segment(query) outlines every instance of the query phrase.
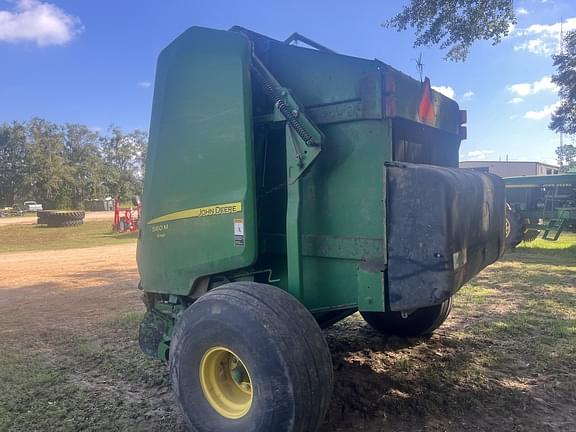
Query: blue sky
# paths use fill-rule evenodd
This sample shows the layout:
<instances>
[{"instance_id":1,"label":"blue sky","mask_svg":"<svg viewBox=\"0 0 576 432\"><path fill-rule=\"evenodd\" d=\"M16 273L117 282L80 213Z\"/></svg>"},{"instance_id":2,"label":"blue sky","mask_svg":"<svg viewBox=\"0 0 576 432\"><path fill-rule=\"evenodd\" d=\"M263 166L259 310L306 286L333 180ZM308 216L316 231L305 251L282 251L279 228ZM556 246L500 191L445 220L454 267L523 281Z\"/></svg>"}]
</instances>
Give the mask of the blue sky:
<instances>
[{"instance_id":1,"label":"blue sky","mask_svg":"<svg viewBox=\"0 0 576 432\"><path fill-rule=\"evenodd\" d=\"M161 49L188 27L195 25L225 29L237 24L282 40L295 30L341 53L368 58L377 58L413 76L417 76L414 59L422 52L425 75L468 110L468 138L461 146L461 160L496 159L553 161L559 137L547 129L550 111L559 98L548 77L554 72L550 55L557 51L561 16L564 21L564 30L576 28L576 3L572 0L527 0L514 2L518 15L518 24L508 38L495 47L486 42L476 43L465 64L443 61L444 52L437 49L413 49L414 33L410 30L400 33L383 28L380 24L400 9L404 1L376 0L353 1L331 0L275 2L268 0L174 0L166 1L104 0L82 1L0 0L0 122L29 119L36 115L57 122L79 122L103 131L112 123L127 129L148 129L152 100L155 61Z\"/></svg>"}]
</instances>

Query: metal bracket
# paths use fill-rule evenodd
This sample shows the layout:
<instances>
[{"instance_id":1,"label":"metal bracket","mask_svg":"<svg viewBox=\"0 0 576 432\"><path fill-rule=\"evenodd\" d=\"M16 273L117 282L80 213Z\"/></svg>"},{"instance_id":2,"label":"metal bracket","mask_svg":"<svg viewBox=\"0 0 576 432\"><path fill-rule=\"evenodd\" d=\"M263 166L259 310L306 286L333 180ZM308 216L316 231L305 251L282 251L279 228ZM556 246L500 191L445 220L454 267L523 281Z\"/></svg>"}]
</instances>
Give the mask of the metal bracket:
<instances>
[{"instance_id":1,"label":"metal bracket","mask_svg":"<svg viewBox=\"0 0 576 432\"><path fill-rule=\"evenodd\" d=\"M285 39L284 43L289 44L293 42L301 42L309 46L318 50L318 51L322 51L335 54L336 52L320 44L319 43L296 32L294 32L286 39Z\"/></svg>"},{"instance_id":2,"label":"metal bracket","mask_svg":"<svg viewBox=\"0 0 576 432\"><path fill-rule=\"evenodd\" d=\"M274 105L274 117L281 116L286 122L286 131L288 183L292 184L305 172L321 151L324 140L324 135L320 130L305 113L302 107L295 99L289 89L282 87L276 79L255 54L253 54L252 65L255 76Z\"/></svg>"},{"instance_id":3,"label":"metal bracket","mask_svg":"<svg viewBox=\"0 0 576 432\"><path fill-rule=\"evenodd\" d=\"M324 136L318 127L310 120L289 90L281 85L255 54L252 55L252 68L255 76L274 105L274 113L273 118L284 117L286 124L286 154L287 176L286 246L288 274L288 290L294 295L302 299L302 264L300 218L301 184L300 179L321 152Z\"/></svg>"},{"instance_id":4,"label":"metal bracket","mask_svg":"<svg viewBox=\"0 0 576 432\"><path fill-rule=\"evenodd\" d=\"M557 241L564 228L566 224L566 219L552 219L545 228L542 238L546 240Z\"/></svg>"}]
</instances>

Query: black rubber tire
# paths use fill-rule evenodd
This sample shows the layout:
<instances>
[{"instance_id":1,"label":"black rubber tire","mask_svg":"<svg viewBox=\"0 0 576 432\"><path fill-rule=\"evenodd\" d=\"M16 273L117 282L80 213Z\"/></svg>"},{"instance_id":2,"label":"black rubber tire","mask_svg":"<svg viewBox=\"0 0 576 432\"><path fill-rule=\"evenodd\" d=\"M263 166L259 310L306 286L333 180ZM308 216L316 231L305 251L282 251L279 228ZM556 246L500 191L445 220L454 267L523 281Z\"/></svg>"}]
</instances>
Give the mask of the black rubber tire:
<instances>
[{"instance_id":1,"label":"black rubber tire","mask_svg":"<svg viewBox=\"0 0 576 432\"><path fill-rule=\"evenodd\" d=\"M176 323L170 347L169 363L172 382L176 397L186 422L192 432L313 432L317 430L328 408L333 388L333 373L330 352L321 330L311 314L302 304L289 294L273 286L249 282L233 282L210 291L185 310ZM217 413L205 398L199 380L199 370L201 359L207 350L215 346L224 346L238 355L244 363L252 379L254 398L249 412L239 419L231 420Z\"/></svg>"},{"instance_id":2,"label":"black rubber tire","mask_svg":"<svg viewBox=\"0 0 576 432\"><path fill-rule=\"evenodd\" d=\"M41 225L43 224L47 224L48 220L48 214L51 212L43 210L41 211L37 211L37 224Z\"/></svg>"},{"instance_id":3,"label":"black rubber tire","mask_svg":"<svg viewBox=\"0 0 576 432\"><path fill-rule=\"evenodd\" d=\"M83 211L54 211L49 214L49 217L57 219L66 220L83 220L85 216L85 212Z\"/></svg>"},{"instance_id":4,"label":"black rubber tire","mask_svg":"<svg viewBox=\"0 0 576 432\"><path fill-rule=\"evenodd\" d=\"M40 218L50 218L72 220L83 220L85 216L85 211L71 211L49 210L43 210L41 211L37 211L37 216Z\"/></svg>"},{"instance_id":5,"label":"black rubber tire","mask_svg":"<svg viewBox=\"0 0 576 432\"><path fill-rule=\"evenodd\" d=\"M418 309L410 314L405 318L402 317L401 312L360 312L365 321L374 329L386 336L411 337L419 337L428 336L432 334L434 330L441 326L448 317L451 312L453 301L451 296L449 299L438 305Z\"/></svg>"},{"instance_id":6,"label":"black rubber tire","mask_svg":"<svg viewBox=\"0 0 576 432\"><path fill-rule=\"evenodd\" d=\"M50 227L64 227L82 225L85 215L85 211L38 211L37 214L38 218L37 223L47 225Z\"/></svg>"},{"instance_id":7,"label":"black rubber tire","mask_svg":"<svg viewBox=\"0 0 576 432\"><path fill-rule=\"evenodd\" d=\"M506 249L513 249L520 244L523 240L523 236L526 229L525 225L520 214L516 211L506 202L506 222L505 241Z\"/></svg>"},{"instance_id":8,"label":"black rubber tire","mask_svg":"<svg viewBox=\"0 0 576 432\"><path fill-rule=\"evenodd\" d=\"M82 220L48 220L47 224L46 222L47 227L72 227L82 225L84 221Z\"/></svg>"}]
</instances>

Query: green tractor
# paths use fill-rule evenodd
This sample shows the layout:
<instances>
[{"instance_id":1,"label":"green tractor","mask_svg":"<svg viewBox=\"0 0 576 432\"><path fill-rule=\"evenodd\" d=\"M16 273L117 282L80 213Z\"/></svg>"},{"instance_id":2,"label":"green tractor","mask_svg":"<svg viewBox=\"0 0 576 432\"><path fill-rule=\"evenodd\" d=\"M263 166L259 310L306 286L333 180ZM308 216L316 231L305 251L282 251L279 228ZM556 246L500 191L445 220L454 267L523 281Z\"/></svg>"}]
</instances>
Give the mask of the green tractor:
<instances>
[{"instance_id":1,"label":"green tractor","mask_svg":"<svg viewBox=\"0 0 576 432\"><path fill-rule=\"evenodd\" d=\"M187 425L194 431L314 432L318 428L329 406L333 383L331 355L321 329L359 311L369 325L384 336L417 337L429 335L449 316L454 293L480 270L497 260L504 251L505 204L503 183L497 176L458 169L459 145L465 134L465 115L456 102L432 90L429 80L417 81L382 62L341 55L295 33L284 43L239 27L226 31L193 27L182 34L163 51L158 60L137 257L147 312L140 327L140 346L145 353L169 362L173 387Z\"/></svg>"},{"instance_id":2,"label":"green tractor","mask_svg":"<svg viewBox=\"0 0 576 432\"><path fill-rule=\"evenodd\" d=\"M523 241L531 241L535 239L542 233L542 239L556 241L564 230L576 231L576 172L568 172L563 174L540 176L524 176L504 178L508 206L506 230L508 247L514 247Z\"/></svg>"}]
</instances>

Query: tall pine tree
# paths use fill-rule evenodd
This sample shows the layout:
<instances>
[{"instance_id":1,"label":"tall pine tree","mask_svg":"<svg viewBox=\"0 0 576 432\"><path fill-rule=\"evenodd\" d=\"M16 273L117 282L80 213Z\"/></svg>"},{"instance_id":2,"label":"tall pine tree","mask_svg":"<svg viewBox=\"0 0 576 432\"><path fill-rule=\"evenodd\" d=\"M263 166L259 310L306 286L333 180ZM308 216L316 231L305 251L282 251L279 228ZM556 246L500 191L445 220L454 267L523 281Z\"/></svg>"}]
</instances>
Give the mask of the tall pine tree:
<instances>
[{"instance_id":1,"label":"tall pine tree","mask_svg":"<svg viewBox=\"0 0 576 432\"><path fill-rule=\"evenodd\" d=\"M559 163L564 170L570 169L576 167L576 148L573 140L576 133L576 31L570 31L565 36L561 53L553 56L554 65L557 73L553 75L552 80L559 88L560 104L552 116L549 127L556 132L565 134L572 139L572 143L561 146L556 151Z\"/></svg>"}]
</instances>

